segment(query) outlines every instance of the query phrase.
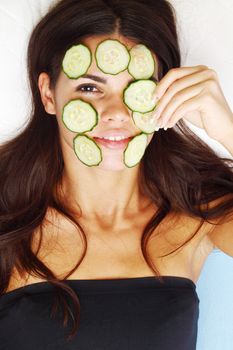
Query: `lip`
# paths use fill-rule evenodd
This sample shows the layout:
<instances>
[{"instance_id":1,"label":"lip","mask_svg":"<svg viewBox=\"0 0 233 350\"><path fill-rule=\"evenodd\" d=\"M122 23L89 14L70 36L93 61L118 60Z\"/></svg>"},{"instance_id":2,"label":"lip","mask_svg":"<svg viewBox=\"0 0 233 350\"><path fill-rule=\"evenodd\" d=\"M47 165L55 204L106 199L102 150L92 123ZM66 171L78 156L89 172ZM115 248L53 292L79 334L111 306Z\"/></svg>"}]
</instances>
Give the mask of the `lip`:
<instances>
[{"instance_id":1,"label":"lip","mask_svg":"<svg viewBox=\"0 0 233 350\"><path fill-rule=\"evenodd\" d=\"M129 138L117 141L113 141L99 138L97 137L93 137L96 142L101 145L105 147L110 149L121 150L126 148L129 141L134 137L129 137Z\"/></svg>"},{"instance_id":2,"label":"lip","mask_svg":"<svg viewBox=\"0 0 233 350\"><path fill-rule=\"evenodd\" d=\"M125 138L133 137L136 135L131 135L133 134L128 131L123 129L122 130L118 129L114 129L110 130L103 132L99 135L94 135L91 137L95 138L110 137L123 136Z\"/></svg>"}]
</instances>

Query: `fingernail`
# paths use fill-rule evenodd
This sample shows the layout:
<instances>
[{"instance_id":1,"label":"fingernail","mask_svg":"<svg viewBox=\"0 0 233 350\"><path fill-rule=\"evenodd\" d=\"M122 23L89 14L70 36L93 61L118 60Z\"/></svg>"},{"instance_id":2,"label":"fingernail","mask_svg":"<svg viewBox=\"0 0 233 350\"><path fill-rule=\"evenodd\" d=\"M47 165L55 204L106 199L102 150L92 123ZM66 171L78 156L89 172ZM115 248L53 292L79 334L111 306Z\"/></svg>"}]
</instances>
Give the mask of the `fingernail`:
<instances>
[{"instance_id":1,"label":"fingernail","mask_svg":"<svg viewBox=\"0 0 233 350\"><path fill-rule=\"evenodd\" d=\"M167 127L164 127L165 132L167 129Z\"/></svg>"}]
</instances>

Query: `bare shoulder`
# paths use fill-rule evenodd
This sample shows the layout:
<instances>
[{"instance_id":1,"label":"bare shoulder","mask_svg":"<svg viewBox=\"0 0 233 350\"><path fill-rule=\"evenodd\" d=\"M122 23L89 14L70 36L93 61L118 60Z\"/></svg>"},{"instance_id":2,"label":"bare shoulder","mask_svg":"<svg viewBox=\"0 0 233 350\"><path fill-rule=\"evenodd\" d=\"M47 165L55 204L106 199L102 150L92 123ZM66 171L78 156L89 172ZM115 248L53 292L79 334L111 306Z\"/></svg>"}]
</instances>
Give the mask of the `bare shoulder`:
<instances>
[{"instance_id":1,"label":"bare shoulder","mask_svg":"<svg viewBox=\"0 0 233 350\"><path fill-rule=\"evenodd\" d=\"M77 229L67 218L50 208L48 208L46 216L42 226L42 231L38 227L33 234L32 247L32 252L49 268L54 272L58 278L63 278L63 274L59 272L67 272L73 268L74 266L73 262L77 260L81 255L83 244ZM32 274L26 273L21 274L16 267L14 267L6 293L7 292L34 283L38 283L46 280Z\"/></svg>"},{"instance_id":2,"label":"bare shoulder","mask_svg":"<svg viewBox=\"0 0 233 350\"><path fill-rule=\"evenodd\" d=\"M208 232L208 237L215 247L216 247L228 255L232 257L233 257L233 209L231 212L226 215L222 216L220 219L216 220L215 221L216 224L210 232ZM220 203L224 203L227 199L231 199L232 203L233 201L233 196L231 193L230 195L224 196L212 202L211 205L214 206Z\"/></svg>"}]
</instances>

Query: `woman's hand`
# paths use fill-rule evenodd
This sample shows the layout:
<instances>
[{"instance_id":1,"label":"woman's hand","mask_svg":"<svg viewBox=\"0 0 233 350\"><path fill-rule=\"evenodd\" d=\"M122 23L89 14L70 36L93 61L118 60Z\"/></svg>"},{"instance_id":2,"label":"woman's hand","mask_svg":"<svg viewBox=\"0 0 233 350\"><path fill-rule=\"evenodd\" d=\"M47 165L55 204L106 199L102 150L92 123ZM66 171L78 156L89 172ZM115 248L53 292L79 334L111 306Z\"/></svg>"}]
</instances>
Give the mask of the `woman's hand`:
<instances>
[{"instance_id":1,"label":"woman's hand","mask_svg":"<svg viewBox=\"0 0 233 350\"><path fill-rule=\"evenodd\" d=\"M201 119L204 129L210 137L220 142L230 135L233 135L233 114L224 96L219 83L217 74L214 70L202 65L197 66L173 68L161 79L157 86L156 95L160 100L156 109L155 118L157 118L159 127L171 128L183 117L193 111L198 114Z\"/></svg>"}]
</instances>

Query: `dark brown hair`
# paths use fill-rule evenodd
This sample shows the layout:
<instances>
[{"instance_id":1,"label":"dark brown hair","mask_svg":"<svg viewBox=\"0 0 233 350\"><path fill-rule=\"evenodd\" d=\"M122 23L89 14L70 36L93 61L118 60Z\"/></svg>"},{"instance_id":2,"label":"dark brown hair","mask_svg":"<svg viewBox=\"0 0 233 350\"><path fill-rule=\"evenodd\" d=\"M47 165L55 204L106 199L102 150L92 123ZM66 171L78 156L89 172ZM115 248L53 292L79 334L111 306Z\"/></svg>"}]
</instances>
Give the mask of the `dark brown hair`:
<instances>
[{"instance_id":1,"label":"dark brown hair","mask_svg":"<svg viewBox=\"0 0 233 350\"><path fill-rule=\"evenodd\" d=\"M72 289L62 280L58 280L55 275L37 256L40 246L35 255L31 249L34 232L39 229L41 240L43 233L42 224L49 206L72 221L82 235L86 244L84 231L67 207L59 198L57 189L63 173L64 166L59 137L59 132L56 119L47 114L42 103L37 83L40 72L47 72L51 79L51 85L55 86L61 67L62 59L67 49L87 36L106 34L111 34L117 31L124 36L145 44L156 53L159 63L159 81L171 68L180 67L181 60L176 28L176 17L172 5L166 0L62 0L53 6L35 27L31 35L28 50L28 69L32 98L32 109L30 119L18 135L0 146L0 296L7 290L14 266L22 276L25 271L45 279L55 287L56 302L53 313L61 300L64 304L64 326L67 325L67 314L71 314L74 324L69 339L78 331L80 306L79 299ZM165 131L161 129L155 133L140 163L140 184L142 192L155 203L159 209L143 229L141 245L144 257L155 275L159 277L159 273L148 257L146 251L146 244L153 231L170 212L183 213L201 219L202 223L211 219L222 218L233 209L232 196L211 209L208 205L209 202L233 193L233 187L232 160L218 157L213 150L199 138L180 120L176 126ZM74 307L73 312L64 298L66 293L71 297ZM81 262L80 260L66 278L75 271ZM87 244L85 248L81 261L86 253ZM196 231L189 240L197 233Z\"/></svg>"}]
</instances>

